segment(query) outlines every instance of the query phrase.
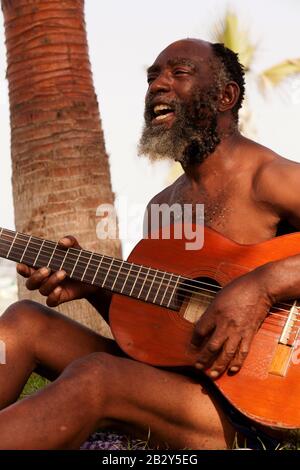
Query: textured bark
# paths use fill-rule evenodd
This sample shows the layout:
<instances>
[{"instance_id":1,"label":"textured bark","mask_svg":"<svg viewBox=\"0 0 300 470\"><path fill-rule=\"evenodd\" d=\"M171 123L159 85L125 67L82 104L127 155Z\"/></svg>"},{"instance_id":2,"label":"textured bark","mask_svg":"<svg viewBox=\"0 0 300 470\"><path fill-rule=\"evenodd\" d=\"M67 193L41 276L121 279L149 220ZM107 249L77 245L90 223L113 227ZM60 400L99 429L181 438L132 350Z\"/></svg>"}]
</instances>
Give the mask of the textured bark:
<instances>
[{"instance_id":1,"label":"textured bark","mask_svg":"<svg viewBox=\"0 0 300 470\"><path fill-rule=\"evenodd\" d=\"M120 242L115 240L99 241L96 236L96 207L102 203L113 203L114 199L111 186L108 158L106 153L97 100L94 89L89 59L82 0L1 0L4 17L7 52L7 75L9 86L11 132L12 175L16 230L55 240L67 234L74 234L85 248L115 256L120 256ZM101 329L100 317L83 301L62 305L61 311L74 318L96 329ZM20 281L19 289L21 298L28 298L30 294ZM42 300L40 294L34 293L31 298Z\"/></svg>"}]
</instances>

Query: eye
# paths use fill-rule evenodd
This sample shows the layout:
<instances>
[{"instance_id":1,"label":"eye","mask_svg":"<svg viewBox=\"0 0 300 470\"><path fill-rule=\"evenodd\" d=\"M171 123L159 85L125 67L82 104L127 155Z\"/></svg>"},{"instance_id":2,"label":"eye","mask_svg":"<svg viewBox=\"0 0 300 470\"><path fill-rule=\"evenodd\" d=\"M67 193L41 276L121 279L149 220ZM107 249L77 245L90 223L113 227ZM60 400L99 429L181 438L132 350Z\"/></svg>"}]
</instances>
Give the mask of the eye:
<instances>
[{"instance_id":1,"label":"eye","mask_svg":"<svg viewBox=\"0 0 300 470\"><path fill-rule=\"evenodd\" d=\"M157 78L157 76L151 75L150 74L147 78L147 83L150 84Z\"/></svg>"},{"instance_id":2,"label":"eye","mask_svg":"<svg viewBox=\"0 0 300 470\"><path fill-rule=\"evenodd\" d=\"M181 69L175 69L173 72L173 73L175 76L186 75L190 73L190 71L189 70L180 68Z\"/></svg>"}]
</instances>

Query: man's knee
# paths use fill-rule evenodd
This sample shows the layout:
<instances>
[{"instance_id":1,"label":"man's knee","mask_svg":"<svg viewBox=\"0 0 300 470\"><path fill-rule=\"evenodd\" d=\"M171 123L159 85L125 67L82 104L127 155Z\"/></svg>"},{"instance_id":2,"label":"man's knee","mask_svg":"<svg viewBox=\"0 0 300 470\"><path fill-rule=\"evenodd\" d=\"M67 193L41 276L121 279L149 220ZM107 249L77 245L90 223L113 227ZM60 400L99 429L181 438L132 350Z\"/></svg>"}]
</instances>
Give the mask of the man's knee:
<instances>
[{"instance_id":1,"label":"man's knee","mask_svg":"<svg viewBox=\"0 0 300 470\"><path fill-rule=\"evenodd\" d=\"M76 387L79 396L88 402L95 411L96 415L99 410L103 408L112 397L113 391L110 386L110 374L111 370L114 365L117 358L109 354L102 352L96 352L73 361L64 371L60 378L66 383Z\"/></svg>"},{"instance_id":2,"label":"man's knee","mask_svg":"<svg viewBox=\"0 0 300 470\"><path fill-rule=\"evenodd\" d=\"M92 388L95 389L99 386L102 387L104 380L106 383L109 379L109 374L114 363L116 358L110 354L103 352L95 352L74 361L67 367L64 373L66 376L71 377L76 376L78 380L83 382L87 385L91 385Z\"/></svg>"},{"instance_id":3,"label":"man's knee","mask_svg":"<svg viewBox=\"0 0 300 470\"><path fill-rule=\"evenodd\" d=\"M19 326L21 331L26 331L29 329L33 334L35 330L44 324L49 317L46 313L47 308L38 303L28 299L18 301L10 305L5 311L2 316L3 320L8 323L15 327Z\"/></svg>"}]
</instances>

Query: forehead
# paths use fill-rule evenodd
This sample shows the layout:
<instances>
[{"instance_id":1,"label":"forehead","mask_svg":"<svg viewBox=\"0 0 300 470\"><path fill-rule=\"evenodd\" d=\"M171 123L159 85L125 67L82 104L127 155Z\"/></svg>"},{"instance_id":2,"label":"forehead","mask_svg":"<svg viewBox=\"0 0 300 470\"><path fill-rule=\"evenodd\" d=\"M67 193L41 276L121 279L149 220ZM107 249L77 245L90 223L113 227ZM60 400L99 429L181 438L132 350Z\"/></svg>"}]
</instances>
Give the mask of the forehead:
<instances>
[{"instance_id":1,"label":"forehead","mask_svg":"<svg viewBox=\"0 0 300 470\"><path fill-rule=\"evenodd\" d=\"M191 40L182 40L171 44L160 53L156 59L153 64L154 66L163 67L168 65L180 58L181 62L185 60L199 66L203 67L208 66L212 63L213 59L213 53L211 47L209 43L203 41Z\"/></svg>"}]
</instances>

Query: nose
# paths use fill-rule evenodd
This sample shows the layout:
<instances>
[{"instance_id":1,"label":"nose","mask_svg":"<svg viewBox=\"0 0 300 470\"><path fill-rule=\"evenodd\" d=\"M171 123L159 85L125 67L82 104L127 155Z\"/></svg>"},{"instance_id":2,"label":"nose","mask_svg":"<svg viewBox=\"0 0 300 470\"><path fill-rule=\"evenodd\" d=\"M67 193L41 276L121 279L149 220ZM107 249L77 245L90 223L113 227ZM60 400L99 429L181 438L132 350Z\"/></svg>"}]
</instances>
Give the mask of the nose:
<instances>
[{"instance_id":1,"label":"nose","mask_svg":"<svg viewBox=\"0 0 300 470\"><path fill-rule=\"evenodd\" d=\"M154 80L150 83L149 87L148 92L153 93L165 92L169 92L171 89L172 82L172 78L170 72L166 71L161 71Z\"/></svg>"}]
</instances>

